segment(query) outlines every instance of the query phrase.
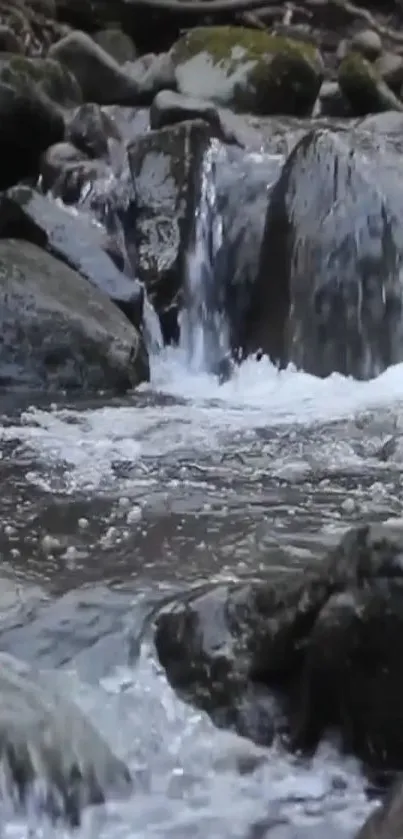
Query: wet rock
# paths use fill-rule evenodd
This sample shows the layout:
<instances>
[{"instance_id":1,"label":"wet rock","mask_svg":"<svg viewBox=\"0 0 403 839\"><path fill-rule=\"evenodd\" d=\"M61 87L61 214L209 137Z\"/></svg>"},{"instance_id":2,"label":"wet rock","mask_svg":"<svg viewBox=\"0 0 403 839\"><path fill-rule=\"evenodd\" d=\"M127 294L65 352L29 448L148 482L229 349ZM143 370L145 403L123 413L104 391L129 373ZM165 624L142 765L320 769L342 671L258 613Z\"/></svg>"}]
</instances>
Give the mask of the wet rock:
<instances>
[{"instance_id":1,"label":"wet rock","mask_svg":"<svg viewBox=\"0 0 403 839\"><path fill-rule=\"evenodd\" d=\"M225 118L224 112L213 104L200 99L191 98L170 90L164 90L159 92L153 101L150 110L150 125L151 129L157 129L186 120L197 119L203 119L210 124L225 143L232 144L239 144L236 134Z\"/></svg>"},{"instance_id":2,"label":"wet rock","mask_svg":"<svg viewBox=\"0 0 403 839\"><path fill-rule=\"evenodd\" d=\"M111 299L137 328L142 326L143 292L140 283L119 271L109 253L110 243L105 231L88 217L80 216L67 210L29 187L19 186L10 190L0 206L0 238L27 238L36 245L45 248L57 258L62 260ZM31 235L27 234L31 222Z\"/></svg>"},{"instance_id":3,"label":"wet rock","mask_svg":"<svg viewBox=\"0 0 403 839\"><path fill-rule=\"evenodd\" d=\"M322 60L316 48L303 42L269 34L260 30L237 27L214 26L193 28L172 47L171 54L176 70L179 91L187 95L211 100L239 111L265 115L284 113L299 116L310 115L318 94L323 74Z\"/></svg>"},{"instance_id":4,"label":"wet rock","mask_svg":"<svg viewBox=\"0 0 403 839\"><path fill-rule=\"evenodd\" d=\"M177 334L176 312L180 306L187 253L193 238L194 214L200 192L200 183L202 159L213 135L211 127L204 121L193 120L167 127L138 137L128 148L128 156L136 197L136 222L133 226L129 248L133 245L137 253L138 276L144 283L151 301L160 317L165 338L169 343Z\"/></svg>"},{"instance_id":5,"label":"wet rock","mask_svg":"<svg viewBox=\"0 0 403 839\"><path fill-rule=\"evenodd\" d=\"M136 48L131 38L120 29L116 28L108 28L97 31L92 35L94 41L116 61L120 64L124 64L127 62L133 62L137 56Z\"/></svg>"},{"instance_id":6,"label":"wet rock","mask_svg":"<svg viewBox=\"0 0 403 839\"><path fill-rule=\"evenodd\" d=\"M41 158L40 170L41 186L44 192L48 192L54 188L58 190L60 181L62 181L65 170L71 168L88 161L88 156L69 142L61 142L49 147Z\"/></svg>"},{"instance_id":7,"label":"wet rock","mask_svg":"<svg viewBox=\"0 0 403 839\"><path fill-rule=\"evenodd\" d=\"M324 116L340 118L347 118L352 116L351 106L341 91L338 82L327 81L322 84L319 95L319 106L318 110L321 116Z\"/></svg>"},{"instance_id":8,"label":"wet rock","mask_svg":"<svg viewBox=\"0 0 403 839\"><path fill-rule=\"evenodd\" d=\"M390 52L384 52L375 63L375 69L377 73L395 94L399 95L403 82L403 56Z\"/></svg>"},{"instance_id":9,"label":"wet rock","mask_svg":"<svg viewBox=\"0 0 403 839\"><path fill-rule=\"evenodd\" d=\"M23 52L23 48L22 41L18 37L14 31L7 25L1 24L0 27L0 53L9 52L7 53L22 54Z\"/></svg>"},{"instance_id":10,"label":"wet rock","mask_svg":"<svg viewBox=\"0 0 403 839\"><path fill-rule=\"evenodd\" d=\"M380 35L375 31L371 29L365 29L356 33L353 38L351 44L354 51L358 52L370 61L374 61L382 54L382 41Z\"/></svg>"},{"instance_id":11,"label":"wet rock","mask_svg":"<svg viewBox=\"0 0 403 839\"><path fill-rule=\"evenodd\" d=\"M15 795L16 789L21 805L26 804L35 781L41 781L45 788L42 806L51 818L62 817L74 827L80 824L82 812L87 805L102 803L110 794L129 795L131 788L130 772L123 762L115 756L101 736L77 707L55 690L51 676L37 672L8 654L0 653L1 678L0 725L1 758L6 768L5 777L11 793Z\"/></svg>"},{"instance_id":12,"label":"wet rock","mask_svg":"<svg viewBox=\"0 0 403 839\"><path fill-rule=\"evenodd\" d=\"M356 835L355 839L400 839L403 832L403 783L400 778L393 785L381 805L376 807Z\"/></svg>"},{"instance_id":13,"label":"wet rock","mask_svg":"<svg viewBox=\"0 0 403 839\"><path fill-rule=\"evenodd\" d=\"M57 61L47 58L28 58L24 56L4 54L0 57L0 81L10 85L17 91L24 91L29 83L33 84L44 94L60 106L69 106L76 105L82 101L82 96L80 88L75 78L69 70Z\"/></svg>"},{"instance_id":14,"label":"wet rock","mask_svg":"<svg viewBox=\"0 0 403 839\"><path fill-rule=\"evenodd\" d=\"M305 136L294 148L270 197L258 276L250 309L245 318L244 346L248 352L261 348L281 365L291 362L314 375L326 376L335 371L358 378L370 378L403 359L402 326L402 288L400 276L403 248L400 220L403 194L400 177L400 140L385 133L380 144L377 137L368 131L370 122L364 121L359 130L351 130L349 134L317 129ZM385 127L390 121L390 115L385 114Z\"/></svg>"},{"instance_id":15,"label":"wet rock","mask_svg":"<svg viewBox=\"0 0 403 839\"><path fill-rule=\"evenodd\" d=\"M75 146L91 158L100 158L109 159L109 145L110 141L121 143L122 139L115 121L103 111L99 105L92 103L86 103L78 108L69 122L67 126L67 136Z\"/></svg>"},{"instance_id":16,"label":"wet rock","mask_svg":"<svg viewBox=\"0 0 403 839\"><path fill-rule=\"evenodd\" d=\"M338 80L340 88L350 105L354 115L361 116L370 113L393 110L403 111L403 105L378 74L374 66L370 64L367 60L357 53L351 52L341 62L338 73Z\"/></svg>"},{"instance_id":17,"label":"wet rock","mask_svg":"<svg viewBox=\"0 0 403 839\"><path fill-rule=\"evenodd\" d=\"M136 329L108 298L80 275L48 253L29 242L13 239L0 240L0 327L2 338L0 346L0 383L3 388L16 387L27 389L59 391L83 389L87 392L99 389L122 393L149 378L148 360L144 345Z\"/></svg>"},{"instance_id":18,"label":"wet rock","mask_svg":"<svg viewBox=\"0 0 403 839\"><path fill-rule=\"evenodd\" d=\"M343 748L363 760L366 766L377 769L387 766L398 769L403 767L403 738L401 734L403 711L403 680L400 666L403 611L403 529L398 527L380 525L352 528L319 563L313 560L294 572L271 571L268 557L266 579L222 585L205 586L164 607L157 617L155 639L158 655L172 685L186 699L207 711L217 724L234 727L241 733L260 743L269 743L274 733L285 728L279 708L287 715L291 745L306 750L315 748L331 726L338 730Z\"/></svg>"},{"instance_id":19,"label":"wet rock","mask_svg":"<svg viewBox=\"0 0 403 839\"><path fill-rule=\"evenodd\" d=\"M26 177L37 174L40 156L50 146L64 139L64 120L57 107L32 84L25 84L23 90L0 82L0 190L4 190Z\"/></svg>"}]
</instances>

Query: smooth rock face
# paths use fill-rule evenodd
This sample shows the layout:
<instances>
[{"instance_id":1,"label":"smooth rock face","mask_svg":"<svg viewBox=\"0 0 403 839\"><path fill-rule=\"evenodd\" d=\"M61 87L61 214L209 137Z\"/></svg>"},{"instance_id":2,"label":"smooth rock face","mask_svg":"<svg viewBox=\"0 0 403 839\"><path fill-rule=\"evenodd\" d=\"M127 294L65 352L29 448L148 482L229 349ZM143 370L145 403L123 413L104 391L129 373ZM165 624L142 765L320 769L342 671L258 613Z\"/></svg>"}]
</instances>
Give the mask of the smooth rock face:
<instances>
[{"instance_id":1,"label":"smooth rock face","mask_svg":"<svg viewBox=\"0 0 403 839\"><path fill-rule=\"evenodd\" d=\"M35 672L26 665L6 653L0 653L0 756L5 761L11 793L17 788L20 801L24 806L34 780L40 780L47 785L43 805L47 813L53 818L63 817L73 826L79 826L84 806L102 803L109 794L129 795L131 787L130 773L125 764L114 755L98 733L79 709L62 697L59 691L53 688L51 676Z\"/></svg>"},{"instance_id":2,"label":"smooth rock face","mask_svg":"<svg viewBox=\"0 0 403 839\"><path fill-rule=\"evenodd\" d=\"M137 331L109 299L73 270L33 244L16 239L5 239L0 242L0 332L2 339L0 346L0 385L4 388L16 386L23 388L58 390L84 389L89 390L106 389L121 393L149 378L149 371L147 354Z\"/></svg>"},{"instance_id":3,"label":"smooth rock face","mask_svg":"<svg viewBox=\"0 0 403 839\"><path fill-rule=\"evenodd\" d=\"M403 197L400 161L400 141L385 134L380 148L376 136L361 124L360 129L347 134L315 129L299 142L289 157L271 194L267 216L257 282L254 288L252 305L245 321L244 345L248 351L260 348L283 366L290 362L315 375L326 376L335 371L362 379L370 378L403 359L402 308L402 280L403 236L400 222ZM390 116L385 114L385 122L390 123Z\"/></svg>"},{"instance_id":4,"label":"smooth rock face","mask_svg":"<svg viewBox=\"0 0 403 839\"><path fill-rule=\"evenodd\" d=\"M179 91L187 95L207 99L239 111L267 115L284 113L300 116L310 115L322 82L323 66L319 52L310 45L257 30L227 26L209 27L197 27L189 31L172 47L171 54L176 70Z\"/></svg>"},{"instance_id":5,"label":"smooth rock face","mask_svg":"<svg viewBox=\"0 0 403 839\"><path fill-rule=\"evenodd\" d=\"M109 241L104 230L97 224L88 218L79 217L59 206L53 201L28 187L20 186L14 188L7 193L7 200L0 204L0 238L19 238L19 218L10 202L20 208L22 212L43 234L46 249L78 272L113 301L137 328L141 328L142 322L143 292L140 283L119 271L108 252ZM23 224L23 238L28 238L35 244L42 245L35 228L32 237L27 237L27 225Z\"/></svg>"},{"instance_id":6,"label":"smooth rock face","mask_svg":"<svg viewBox=\"0 0 403 839\"><path fill-rule=\"evenodd\" d=\"M4 83L0 83L0 190L5 190L20 180L37 172L40 156L50 146L63 140L64 134L64 120L57 107L32 84L25 84L23 90Z\"/></svg>"},{"instance_id":7,"label":"smooth rock face","mask_svg":"<svg viewBox=\"0 0 403 839\"><path fill-rule=\"evenodd\" d=\"M194 213L200 193L201 167L204 153L210 142L212 135L212 128L205 121L188 121L156 131L152 131L137 138L128 148L128 158L136 196L136 222L133 228L133 244L137 252L139 277L145 284L149 296L160 318L165 339L170 342L177 337L177 312L180 305L186 267L186 256L192 244L194 229Z\"/></svg>"},{"instance_id":8,"label":"smooth rock face","mask_svg":"<svg viewBox=\"0 0 403 839\"><path fill-rule=\"evenodd\" d=\"M403 529L380 525L372 527L352 528L321 562L315 561L294 572L271 572L268 557L266 578L227 585L206 586L165 607L157 617L155 640L158 655L172 685L187 700L206 710L217 724L232 727L259 743L270 743L275 733L288 729L290 746L312 751L331 727L338 731L343 749L358 756L369 767L377 769L384 767L403 769L403 679L401 670L403 605ZM286 728L278 708L287 716Z\"/></svg>"}]
</instances>

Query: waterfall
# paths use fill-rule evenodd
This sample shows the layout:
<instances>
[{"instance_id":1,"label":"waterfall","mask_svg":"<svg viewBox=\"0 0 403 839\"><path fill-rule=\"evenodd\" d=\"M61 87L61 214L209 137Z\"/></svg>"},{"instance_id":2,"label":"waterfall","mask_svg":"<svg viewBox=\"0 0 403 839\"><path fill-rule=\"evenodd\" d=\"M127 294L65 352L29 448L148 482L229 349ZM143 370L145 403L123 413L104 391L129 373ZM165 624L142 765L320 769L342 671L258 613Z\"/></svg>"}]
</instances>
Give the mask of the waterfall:
<instances>
[{"instance_id":1,"label":"waterfall","mask_svg":"<svg viewBox=\"0 0 403 839\"><path fill-rule=\"evenodd\" d=\"M186 355L188 365L193 371L214 373L223 379L228 378L231 366L229 331L223 299L224 291L223 278L221 274L223 266L223 221L217 206L216 170L218 157L220 153L220 144L213 140L205 153L202 166L199 202L195 211L194 241L193 246L187 256L184 286L184 305L180 318L180 345Z\"/></svg>"}]
</instances>

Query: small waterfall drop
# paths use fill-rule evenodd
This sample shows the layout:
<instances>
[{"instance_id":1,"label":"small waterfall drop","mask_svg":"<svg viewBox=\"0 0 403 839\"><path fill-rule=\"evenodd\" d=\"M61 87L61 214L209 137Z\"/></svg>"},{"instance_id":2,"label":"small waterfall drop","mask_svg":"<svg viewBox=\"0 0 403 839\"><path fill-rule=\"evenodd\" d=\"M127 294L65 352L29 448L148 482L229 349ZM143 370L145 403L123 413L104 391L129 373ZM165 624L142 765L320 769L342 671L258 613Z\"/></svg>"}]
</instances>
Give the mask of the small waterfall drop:
<instances>
[{"instance_id":1,"label":"small waterfall drop","mask_svg":"<svg viewBox=\"0 0 403 839\"><path fill-rule=\"evenodd\" d=\"M180 344L186 355L189 368L195 372L215 373L222 377L228 377L226 371L230 365L230 350L229 329L223 300L224 288L220 273L223 267L223 221L217 205L216 169L221 149L219 142L213 140L206 151L202 164L200 198L195 214L194 245L187 257L184 290L184 305L180 318Z\"/></svg>"}]
</instances>

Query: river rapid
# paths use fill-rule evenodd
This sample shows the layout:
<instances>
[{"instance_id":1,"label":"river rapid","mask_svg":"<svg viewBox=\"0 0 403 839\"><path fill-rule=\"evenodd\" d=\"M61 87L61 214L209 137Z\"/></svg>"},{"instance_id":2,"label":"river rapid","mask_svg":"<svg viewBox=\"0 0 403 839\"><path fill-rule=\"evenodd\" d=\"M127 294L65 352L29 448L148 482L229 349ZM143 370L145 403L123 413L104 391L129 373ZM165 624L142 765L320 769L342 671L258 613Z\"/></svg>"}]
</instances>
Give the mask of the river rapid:
<instances>
[{"instance_id":1,"label":"river rapid","mask_svg":"<svg viewBox=\"0 0 403 839\"><path fill-rule=\"evenodd\" d=\"M176 699L154 657L149 629L153 611L170 593L198 583L259 572L268 560L291 569L309 553L319 556L351 522L400 518L403 475L403 365L392 368L375 380L360 383L337 376L322 381L291 369L279 373L264 359L246 361L223 386L206 373L189 370L182 348L161 351L152 358L151 384L123 400L69 401L61 396L56 403L20 396L4 400L0 417L0 471L2 487L0 621L0 648L45 668L57 668L66 692L82 705L118 753L127 758L136 782L132 799L88 811L76 837L140 839L242 839L352 836L371 806L356 762L338 756L335 746L324 743L312 763L300 763L278 749L259 750L234 735L215 729L207 717ZM21 820L4 803L0 828L2 837L62 836L63 830L36 820L34 812Z\"/></svg>"}]
</instances>

